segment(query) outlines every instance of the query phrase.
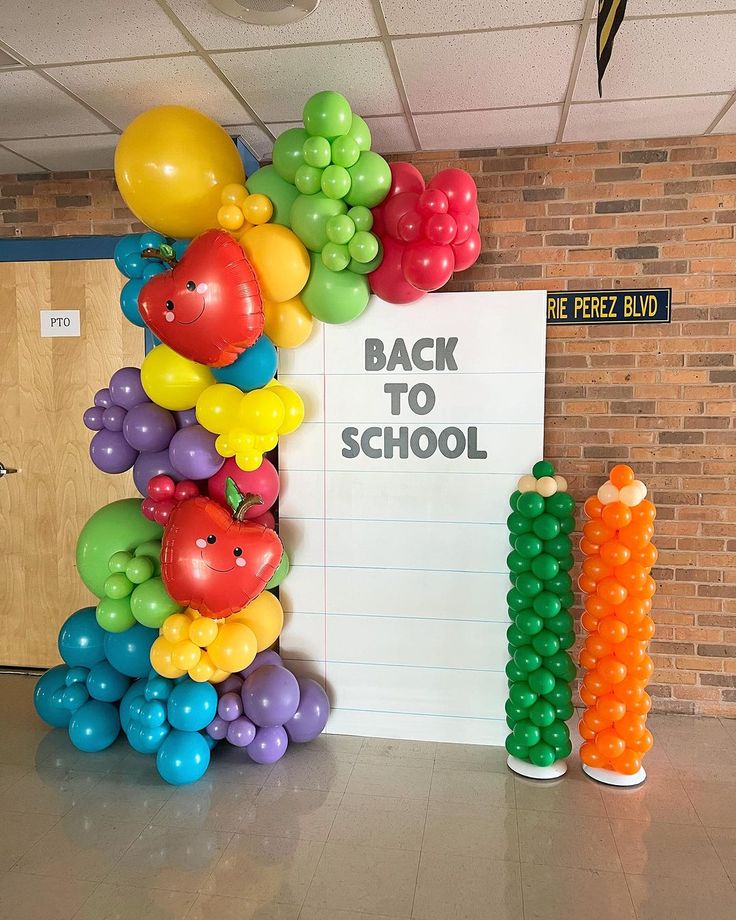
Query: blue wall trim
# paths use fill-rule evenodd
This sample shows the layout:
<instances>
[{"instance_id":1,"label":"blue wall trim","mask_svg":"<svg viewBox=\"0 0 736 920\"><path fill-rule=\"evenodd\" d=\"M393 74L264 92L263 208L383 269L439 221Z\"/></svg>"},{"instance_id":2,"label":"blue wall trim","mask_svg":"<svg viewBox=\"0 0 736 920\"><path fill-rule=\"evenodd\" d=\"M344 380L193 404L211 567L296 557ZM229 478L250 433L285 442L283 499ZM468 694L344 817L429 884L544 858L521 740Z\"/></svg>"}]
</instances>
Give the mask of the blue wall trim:
<instances>
[{"instance_id":1,"label":"blue wall trim","mask_svg":"<svg viewBox=\"0 0 736 920\"><path fill-rule=\"evenodd\" d=\"M115 246L120 237L113 236L64 236L66 237L0 239L0 262L51 261L112 259Z\"/></svg>"}]
</instances>

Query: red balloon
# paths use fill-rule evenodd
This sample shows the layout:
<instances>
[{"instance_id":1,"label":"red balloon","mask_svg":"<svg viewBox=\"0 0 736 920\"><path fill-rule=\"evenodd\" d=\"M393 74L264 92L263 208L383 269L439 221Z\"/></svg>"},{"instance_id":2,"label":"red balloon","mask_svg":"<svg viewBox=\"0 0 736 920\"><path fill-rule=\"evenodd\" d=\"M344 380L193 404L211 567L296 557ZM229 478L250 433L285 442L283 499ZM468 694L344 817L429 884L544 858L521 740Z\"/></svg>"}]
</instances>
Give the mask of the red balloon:
<instances>
[{"instance_id":1,"label":"red balloon","mask_svg":"<svg viewBox=\"0 0 736 920\"><path fill-rule=\"evenodd\" d=\"M155 501L161 501L167 499L172 499L175 495L176 485L171 477L166 475L158 475L153 477L149 480L147 490L149 498Z\"/></svg>"},{"instance_id":2,"label":"red balloon","mask_svg":"<svg viewBox=\"0 0 736 920\"><path fill-rule=\"evenodd\" d=\"M402 239L398 230L398 223L405 214L412 212L416 212L416 207L419 197L414 193L404 193L392 197L386 201L382 209L385 232L395 239L398 240Z\"/></svg>"},{"instance_id":3,"label":"red balloon","mask_svg":"<svg viewBox=\"0 0 736 920\"><path fill-rule=\"evenodd\" d=\"M430 242L437 244L449 244L455 239L457 232L457 224L454 218L449 214L439 213L441 214L433 214L427 221L425 231L425 235Z\"/></svg>"},{"instance_id":4,"label":"red balloon","mask_svg":"<svg viewBox=\"0 0 736 920\"><path fill-rule=\"evenodd\" d=\"M417 210L423 217L429 217L434 214L445 213L448 211L449 202L447 197L441 190L437 189L429 188L420 195L417 204Z\"/></svg>"},{"instance_id":5,"label":"red balloon","mask_svg":"<svg viewBox=\"0 0 736 920\"><path fill-rule=\"evenodd\" d=\"M258 468L252 471L244 471L239 468L233 457L224 461L224 465L208 481L208 493L210 497L225 507L229 507L225 493L226 481L228 477L233 480L242 493L256 494L262 498L262 504L252 506L245 513L245 519L252 520L259 518L273 506L278 496L280 483L278 473L274 465L265 457Z\"/></svg>"},{"instance_id":6,"label":"red balloon","mask_svg":"<svg viewBox=\"0 0 736 920\"><path fill-rule=\"evenodd\" d=\"M466 171L455 168L450 168L441 171L430 180L427 188L440 190L447 196L449 204L449 214L466 214L477 202L477 190L474 180Z\"/></svg>"},{"instance_id":7,"label":"red balloon","mask_svg":"<svg viewBox=\"0 0 736 920\"><path fill-rule=\"evenodd\" d=\"M414 242L422 238L423 234L423 218L415 211L410 211L402 215L399 220L397 229L399 239L405 242Z\"/></svg>"},{"instance_id":8,"label":"red balloon","mask_svg":"<svg viewBox=\"0 0 736 920\"><path fill-rule=\"evenodd\" d=\"M145 323L160 340L182 356L199 363L216 367L229 365L262 334L264 323L263 302L255 273L238 242L224 230L210 230L196 238L173 269L152 277L143 287L139 296L140 313Z\"/></svg>"},{"instance_id":9,"label":"red balloon","mask_svg":"<svg viewBox=\"0 0 736 920\"><path fill-rule=\"evenodd\" d=\"M425 189L425 182L420 172L413 164L403 161L396 161L389 164L392 176L392 180L388 198L408 192L420 195Z\"/></svg>"},{"instance_id":10,"label":"red balloon","mask_svg":"<svg viewBox=\"0 0 736 920\"><path fill-rule=\"evenodd\" d=\"M406 280L415 287L424 291L431 291L442 287L451 277L455 266L455 262L452 247L433 244L424 240L406 245L402 258L402 268Z\"/></svg>"},{"instance_id":11,"label":"red balloon","mask_svg":"<svg viewBox=\"0 0 736 920\"><path fill-rule=\"evenodd\" d=\"M371 288L374 294L388 302L396 304L406 304L414 302L425 296L425 291L416 288L406 280L402 267L402 257L405 246L386 235L382 240L384 251L383 259L379 267L368 275Z\"/></svg>"},{"instance_id":12,"label":"red balloon","mask_svg":"<svg viewBox=\"0 0 736 920\"><path fill-rule=\"evenodd\" d=\"M452 247L455 257L455 271L462 271L473 265L477 260L481 251L481 239L477 229L473 229L466 241L462 243L453 242Z\"/></svg>"}]
</instances>

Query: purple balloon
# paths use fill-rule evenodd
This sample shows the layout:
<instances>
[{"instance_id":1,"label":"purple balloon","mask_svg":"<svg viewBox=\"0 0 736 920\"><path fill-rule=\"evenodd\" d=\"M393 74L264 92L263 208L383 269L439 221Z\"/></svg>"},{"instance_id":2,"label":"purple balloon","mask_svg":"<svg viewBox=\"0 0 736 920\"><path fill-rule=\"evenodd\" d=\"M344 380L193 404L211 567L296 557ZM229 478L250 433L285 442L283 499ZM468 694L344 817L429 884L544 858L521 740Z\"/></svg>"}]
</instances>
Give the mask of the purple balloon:
<instances>
[{"instance_id":1,"label":"purple balloon","mask_svg":"<svg viewBox=\"0 0 736 920\"><path fill-rule=\"evenodd\" d=\"M237 674L232 674L223 681L215 685L219 697L221 697L228 693L234 692L239 694L242 687L242 678Z\"/></svg>"},{"instance_id":2,"label":"purple balloon","mask_svg":"<svg viewBox=\"0 0 736 920\"><path fill-rule=\"evenodd\" d=\"M197 424L196 412L194 408L191 409L176 411L172 413L176 423L178 429L189 427Z\"/></svg>"},{"instance_id":3,"label":"purple balloon","mask_svg":"<svg viewBox=\"0 0 736 920\"><path fill-rule=\"evenodd\" d=\"M95 405L85 410L83 417L84 424L89 430L98 431L105 427L103 421L103 414L105 410L101 407Z\"/></svg>"},{"instance_id":4,"label":"purple balloon","mask_svg":"<svg viewBox=\"0 0 736 920\"><path fill-rule=\"evenodd\" d=\"M117 404L128 410L139 404L149 401L141 383L140 369L136 367L122 367L111 376L109 390L113 400Z\"/></svg>"},{"instance_id":5,"label":"purple balloon","mask_svg":"<svg viewBox=\"0 0 736 920\"><path fill-rule=\"evenodd\" d=\"M218 715L227 722L231 722L242 716L243 712L243 705L242 700L239 694L235 692L230 692L224 694L219 700L217 710Z\"/></svg>"},{"instance_id":6,"label":"purple balloon","mask_svg":"<svg viewBox=\"0 0 736 920\"><path fill-rule=\"evenodd\" d=\"M176 430L176 426L172 413L152 402L148 401L131 408L126 417L123 428L124 435L129 444L137 450L154 452L163 451L167 448Z\"/></svg>"},{"instance_id":7,"label":"purple balloon","mask_svg":"<svg viewBox=\"0 0 736 920\"><path fill-rule=\"evenodd\" d=\"M157 452L141 452L138 456L133 469L134 482L141 495L146 496L148 483L155 475L167 475L179 482L183 478L175 471L170 461L168 449Z\"/></svg>"},{"instance_id":8,"label":"purple balloon","mask_svg":"<svg viewBox=\"0 0 736 920\"><path fill-rule=\"evenodd\" d=\"M90 443L89 451L93 464L101 471L107 473L121 473L131 468L136 461L137 452L129 446L120 432L103 429L95 434Z\"/></svg>"},{"instance_id":9,"label":"purple balloon","mask_svg":"<svg viewBox=\"0 0 736 920\"><path fill-rule=\"evenodd\" d=\"M288 746L288 736L284 729L281 725L266 727L260 727L256 731L254 740L246 748L246 752L254 762L262 764L270 764L275 762L283 756Z\"/></svg>"},{"instance_id":10,"label":"purple balloon","mask_svg":"<svg viewBox=\"0 0 736 920\"><path fill-rule=\"evenodd\" d=\"M299 704L299 687L296 677L285 668L273 665L264 665L249 675L244 682L242 692L245 715L258 726L265 728L279 726L291 719L296 712Z\"/></svg>"},{"instance_id":11,"label":"purple balloon","mask_svg":"<svg viewBox=\"0 0 736 920\"><path fill-rule=\"evenodd\" d=\"M173 437L169 446L169 453L172 465L183 478L195 480L208 479L216 473L224 463L225 458L220 455L215 448L216 435L208 431L198 424L178 430Z\"/></svg>"},{"instance_id":12,"label":"purple balloon","mask_svg":"<svg viewBox=\"0 0 736 920\"><path fill-rule=\"evenodd\" d=\"M283 666L283 662L281 656L273 650L268 650L257 653L253 661L248 667L237 673L243 678L247 677L254 671L266 664L279 666Z\"/></svg>"},{"instance_id":13,"label":"purple balloon","mask_svg":"<svg viewBox=\"0 0 736 920\"><path fill-rule=\"evenodd\" d=\"M239 717L228 724L227 735L226 735L228 742L237 747L245 747L249 745L254 741L256 734L256 726L245 717Z\"/></svg>"},{"instance_id":14,"label":"purple balloon","mask_svg":"<svg viewBox=\"0 0 736 920\"><path fill-rule=\"evenodd\" d=\"M103 411L102 419L104 427L108 430L118 432L122 431L127 413L125 409L117 405L113 405Z\"/></svg>"},{"instance_id":15,"label":"purple balloon","mask_svg":"<svg viewBox=\"0 0 736 920\"><path fill-rule=\"evenodd\" d=\"M109 388L102 388L95 393L94 400L94 405L104 409L108 408L114 404Z\"/></svg>"},{"instance_id":16,"label":"purple balloon","mask_svg":"<svg viewBox=\"0 0 736 920\"><path fill-rule=\"evenodd\" d=\"M227 736L228 723L223 720L219 716L215 716L214 718L206 728L207 735L216 740L222 740Z\"/></svg>"},{"instance_id":17,"label":"purple balloon","mask_svg":"<svg viewBox=\"0 0 736 920\"><path fill-rule=\"evenodd\" d=\"M299 705L293 717L283 725L289 737L290 741L300 743L311 741L319 735L325 727L330 711L329 701L326 693L322 686L314 680L308 678L298 680L300 694Z\"/></svg>"}]
</instances>

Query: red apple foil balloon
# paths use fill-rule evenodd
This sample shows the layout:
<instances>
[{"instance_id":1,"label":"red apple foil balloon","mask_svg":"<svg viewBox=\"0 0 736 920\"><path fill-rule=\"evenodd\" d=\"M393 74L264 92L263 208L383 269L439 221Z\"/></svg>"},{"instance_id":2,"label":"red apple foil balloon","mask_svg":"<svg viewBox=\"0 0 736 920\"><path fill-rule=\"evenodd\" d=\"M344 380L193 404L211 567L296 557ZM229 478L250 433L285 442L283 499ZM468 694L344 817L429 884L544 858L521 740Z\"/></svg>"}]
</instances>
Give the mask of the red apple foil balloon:
<instances>
[{"instance_id":1,"label":"red apple foil balloon","mask_svg":"<svg viewBox=\"0 0 736 920\"><path fill-rule=\"evenodd\" d=\"M188 499L176 505L164 530L161 554L161 577L166 590L177 603L195 609L203 616L217 619L227 617L240 610L261 593L277 568L283 552L281 541L272 529L244 518L246 511L254 504L260 503L260 496L241 494L232 479L228 479L226 490L231 509L227 509L212 499L201 497Z\"/></svg>"},{"instance_id":2,"label":"red apple foil balloon","mask_svg":"<svg viewBox=\"0 0 736 920\"><path fill-rule=\"evenodd\" d=\"M223 230L210 230L196 238L187 248L182 258L171 270L152 277L143 287L139 296L139 305L141 316L154 335L179 354L197 363L218 367L230 364L261 335L264 325L263 301L254 269L237 241Z\"/></svg>"}]
</instances>

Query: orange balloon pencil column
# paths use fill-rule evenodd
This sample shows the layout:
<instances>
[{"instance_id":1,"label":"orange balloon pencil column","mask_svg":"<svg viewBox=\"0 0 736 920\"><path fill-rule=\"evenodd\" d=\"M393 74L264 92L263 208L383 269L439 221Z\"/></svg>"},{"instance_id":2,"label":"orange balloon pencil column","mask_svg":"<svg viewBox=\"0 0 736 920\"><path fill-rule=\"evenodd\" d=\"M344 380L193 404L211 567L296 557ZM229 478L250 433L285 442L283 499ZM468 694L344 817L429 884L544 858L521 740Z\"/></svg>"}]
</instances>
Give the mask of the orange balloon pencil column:
<instances>
[{"instance_id":1,"label":"orange balloon pencil column","mask_svg":"<svg viewBox=\"0 0 736 920\"><path fill-rule=\"evenodd\" d=\"M584 509L589 520L584 526L580 547L585 557L577 584L587 596L581 622L588 634L580 655L580 665L586 671L579 695L586 707L579 729L584 742L580 752L584 772L600 782L621 786L640 784L647 776L641 760L654 743L645 718L652 704L645 688L653 673L653 663L647 652L648 644L654 633L654 623L650 615L656 584L650 573L658 554L652 541L656 511L654 505L646 499L647 488L627 465L616 465L611 472L609 480L585 502Z\"/></svg>"}]
</instances>

